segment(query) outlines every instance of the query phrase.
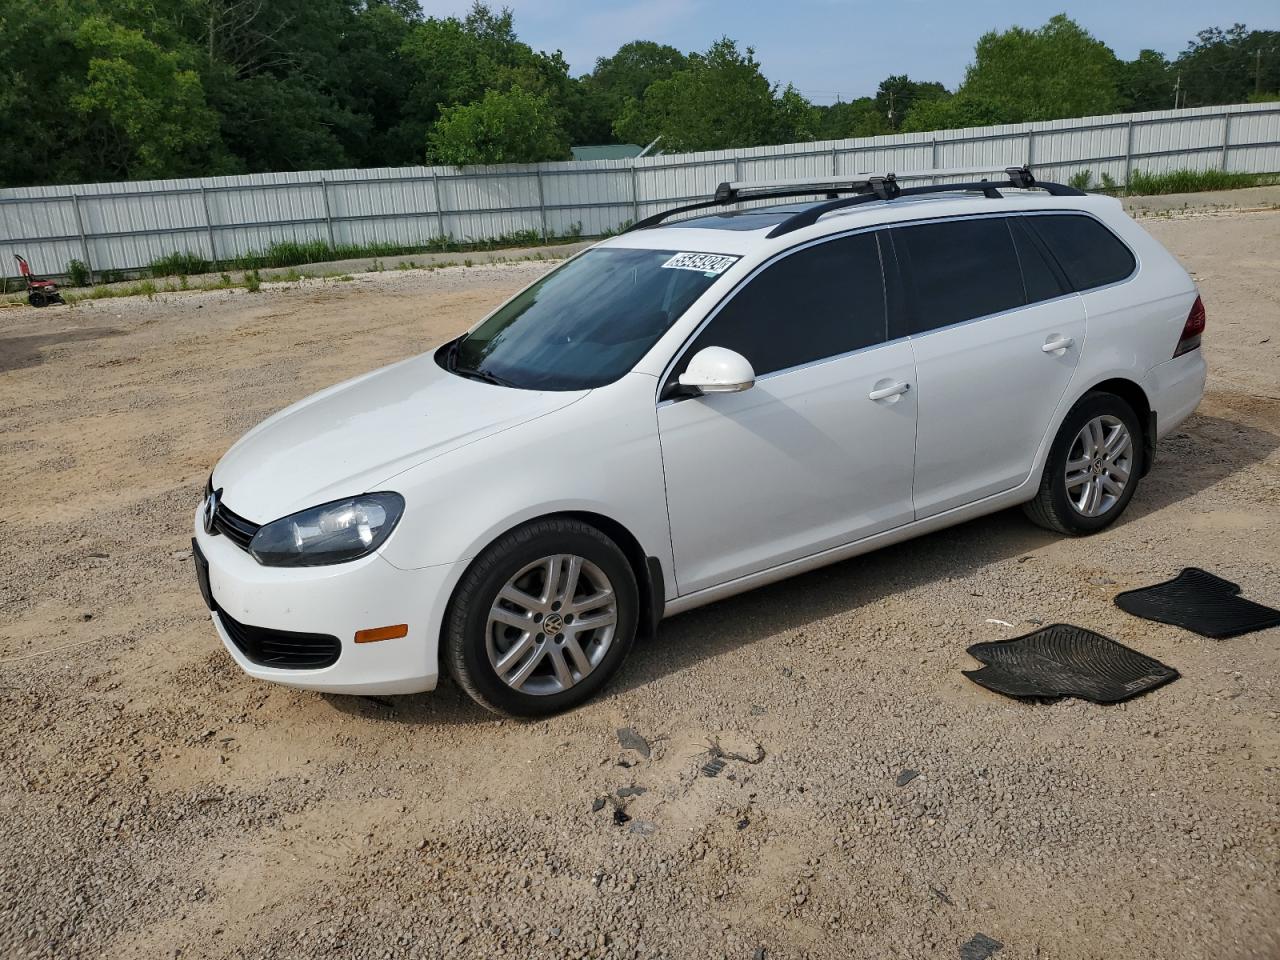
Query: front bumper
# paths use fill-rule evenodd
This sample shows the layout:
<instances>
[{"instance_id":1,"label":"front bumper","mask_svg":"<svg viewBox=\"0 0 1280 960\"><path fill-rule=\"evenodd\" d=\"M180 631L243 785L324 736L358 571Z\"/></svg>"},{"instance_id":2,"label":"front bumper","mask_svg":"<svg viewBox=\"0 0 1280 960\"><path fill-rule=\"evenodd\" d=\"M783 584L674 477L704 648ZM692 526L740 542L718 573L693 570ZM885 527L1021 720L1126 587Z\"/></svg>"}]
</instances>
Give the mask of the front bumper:
<instances>
[{"instance_id":1,"label":"front bumper","mask_svg":"<svg viewBox=\"0 0 1280 960\"><path fill-rule=\"evenodd\" d=\"M194 522L194 540L208 564L208 584L216 606L240 624L284 632L335 635L342 646L337 661L319 669L283 669L252 662L232 639L217 610L211 612L212 621L229 654L245 672L256 678L303 689L346 694L406 694L432 690L438 679L438 640L447 602L462 565L452 564L402 571L376 554L347 563L318 567L289 568L263 567L225 536L211 536L204 531L199 509ZM402 638L359 644L353 642L356 631L403 623L408 625L408 634Z\"/></svg>"}]
</instances>

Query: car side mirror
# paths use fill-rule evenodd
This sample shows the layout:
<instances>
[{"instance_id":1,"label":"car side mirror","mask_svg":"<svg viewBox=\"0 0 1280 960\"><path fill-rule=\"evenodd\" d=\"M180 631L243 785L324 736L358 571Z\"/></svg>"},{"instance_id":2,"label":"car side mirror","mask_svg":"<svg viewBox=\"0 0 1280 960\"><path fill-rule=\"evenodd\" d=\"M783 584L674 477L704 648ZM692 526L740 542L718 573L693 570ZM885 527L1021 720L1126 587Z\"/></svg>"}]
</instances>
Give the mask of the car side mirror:
<instances>
[{"instance_id":1,"label":"car side mirror","mask_svg":"<svg viewBox=\"0 0 1280 960\"><path fill-rule=\"evenodd\" d=\"M712 346L698 351L690 361L684 373L679 376L678 383L686 395L741 392L751 388L755 382L755 374L751 364L744 356L727 348Z\"/></svg>"}]
</instances>

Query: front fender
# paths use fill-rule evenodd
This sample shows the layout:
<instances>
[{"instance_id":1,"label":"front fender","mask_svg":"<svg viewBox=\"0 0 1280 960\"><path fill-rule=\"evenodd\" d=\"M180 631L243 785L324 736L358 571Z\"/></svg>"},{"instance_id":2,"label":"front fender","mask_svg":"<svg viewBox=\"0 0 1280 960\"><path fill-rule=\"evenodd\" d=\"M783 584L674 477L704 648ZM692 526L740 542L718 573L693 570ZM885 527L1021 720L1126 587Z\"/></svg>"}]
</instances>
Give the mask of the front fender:
<instances>
[{"instance_id":1,"label":"front fender","mask_svg":"<svg viewBox=\"0 0 1280 960\"><path fill-rule=\"evenodd\" d=\"M597 389L578 402L415 467L387 481L383 487L399 492L407 499L404 517L382 550L382 557L400 569L413 569L471 559L502 534L530 520L558 512L586 512L602 515L630 531L646 554L660 559L669 596L674 590L672 557L655 404L655 377L632 372L612 385Z\"/></svg>"}]
</instances>

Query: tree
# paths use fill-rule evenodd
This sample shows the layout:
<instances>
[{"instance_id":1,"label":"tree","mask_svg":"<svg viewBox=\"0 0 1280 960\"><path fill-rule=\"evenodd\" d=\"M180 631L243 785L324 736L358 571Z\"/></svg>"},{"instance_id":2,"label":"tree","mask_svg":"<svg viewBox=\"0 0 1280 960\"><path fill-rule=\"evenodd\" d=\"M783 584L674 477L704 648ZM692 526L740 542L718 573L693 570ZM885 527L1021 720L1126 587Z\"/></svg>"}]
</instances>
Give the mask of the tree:
<instances>
[{"instance_id":1,"label":"tree","mask_svg":"<svg viewBox=\"0 0 1280 960\"><path fill-rule=\"evenodd\" d=\"M974 63L968 70L959 93L995 105L1006 123L1112 113L1120 106L1115 83L1117 60L1113 51L1061 13L1051 18L1043 27L1033 31L1015 27L1003 33L989 32L978 40Z\"/></svg>"},{"instance_id":2,"label":"tree","mask_svg":"<svg viewBox=\"0 0 1280 960\"><path fill-rule=\"evenodd\" d=\"M88 55L86 85L71 98L71 106L82 120L98 174L120 179L192 175L207 171L218 146L218 116L207 104L200 78L179 53L167 51L141 33L96 15L83 20L73 39L76 47Z\"/></svg>"},{"instance_id":3,"label":"tree","mask_svg":"<svg viewBox=\"0 0 1280 960\"><path fill-rule=\"evenodd\" d=\"M1251 31L1243 24L1237 23L1228 29L1214 28L1201 31L1171 66L1176 75L1180 75L1179 89L1184 93L1186 106L1196 106L1243 102L1253 94L1280 91L1280 31Z\"/></svg>"},{"instance_id":4,"label":"tree","mask_svg":"<svg viewBox=\"0 0 1280 960\"><path fill-rule=\"evenodd\" d=\"M828 106L815 106L815 139L826 140L865 137L889 134L893 132L886 119L880 112L873 97L864 97L848 102L841 102Z\"/></svg>"},{"instance_id":5,"label":"tree","mask_svg":"<svg viewBox=\"0 0 1280 960\"><path fill-rule=\"evenodd\" d=\"M1118 64L1117 83L1121 109L1127 112L1138 112L1162 109L1167 109L1172 106L1174 83L1168 60L1159 51L1144 49L1134 61L1123 61Z\"/></svg>"},{"instance_id":6,"label":"tree","mask_svg":"<svg viewBox=\"0 0 1280 960\"><path fill-rule=\"evenodd\" d=\"M874 100L876 110L884 117L891 131L901 129L904 118L916 101L934 99L943 99L950 95L943 84L936 82L919 82L911 80L906 74L889 76L879 84Z\"/></svg>"},{"instance_id":7,"label":"tree","mask_svg":"<svg viewBox=\"0 0 1280 960\"><path fill-rule=\"evenodd\" d=\"M623 142L646 143L661 135L664 151L710 150L780 143L812 138L812 118L807 102L791 87L780 96L762 73L750 46L740 53L734 41L724 38L713 43L706 53L690 55L687 67L649 85L641 98L629 98L613 130Z\"/></svg>"},{"instance_id":8,"label":"tree","mask_svg":"<svg viewBox=\"0 0 1280 960\"><path fill-rule=\"evenodd\" d=\"M584 78L585 88L595 100L597 107L608 122L620 116L627 101L631 99L640 100L653 83L667 79L688 66L688 58L674 47L649 41L633 41L620 47L613 56L598 58L593 71Z\"/></svg>"},{"instance_id":9,"label":"tree","mask_svg":"<svg viewBox=\"0 0 1280 960\"><path fill-rule=\"evenodd\" d=\"M973 97L963 91L946 98L934 98L918 101L903 120L902 132L917 132L946 129L959 129L1000 124L1010 122L999 104Z\"/></svg>"},{"instance_id":10,"label":"tree","mask_svg":"<svg viewBox=\"0 0 1280 960\"><path fill-rule=\"evenodd\" d=\"M428 156L433 162L457 165L531 162L568 159L570 154L568 141L545 96L535 96L517 88L504 93L493 90L486 92L481 100L465 105L446 107L430 133Z\"/></svg>"}]
</instances>

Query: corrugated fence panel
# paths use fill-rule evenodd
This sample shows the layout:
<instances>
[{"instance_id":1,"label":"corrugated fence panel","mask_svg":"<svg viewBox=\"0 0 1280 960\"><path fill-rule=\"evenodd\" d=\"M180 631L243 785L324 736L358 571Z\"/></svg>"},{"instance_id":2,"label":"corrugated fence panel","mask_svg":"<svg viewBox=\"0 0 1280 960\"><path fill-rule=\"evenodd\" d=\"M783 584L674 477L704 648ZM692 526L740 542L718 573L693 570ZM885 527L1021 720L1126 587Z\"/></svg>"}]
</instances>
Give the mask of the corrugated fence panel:
<instances>
[{"instance_id":1,"label":"corrugated fence panel","mask_svg":"<svg viewBox=\"0 0 1280 960\"><path fill-rule=\"evenodd\" d=\"M978 167L998 169L1029 162L1040 179L1064 181L1085 170L1096 185L1104 174L1123 184L1131 169L1154 173L1191 168L1263 173L1280 171L1280 105L1246 104L856 139L617 160L465 168L425 166L254 174L226 177L68 186L41 186L0 190L0 275L17 276L12 253L24 253L39 274L61 276L71 259L86 260L95 272L141 269L168 253L190 251L208 259L229 259L286 241L352 246L379 244L408 248L423 246L443 235L459 241L481 241L519 234L530 236L600 235L673 205L710 197L722 181L818 178L876 172Z\"/></svg>"}]
</instances>

